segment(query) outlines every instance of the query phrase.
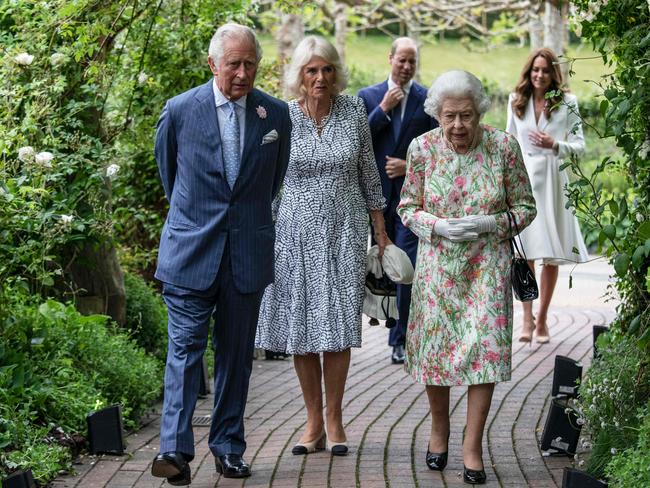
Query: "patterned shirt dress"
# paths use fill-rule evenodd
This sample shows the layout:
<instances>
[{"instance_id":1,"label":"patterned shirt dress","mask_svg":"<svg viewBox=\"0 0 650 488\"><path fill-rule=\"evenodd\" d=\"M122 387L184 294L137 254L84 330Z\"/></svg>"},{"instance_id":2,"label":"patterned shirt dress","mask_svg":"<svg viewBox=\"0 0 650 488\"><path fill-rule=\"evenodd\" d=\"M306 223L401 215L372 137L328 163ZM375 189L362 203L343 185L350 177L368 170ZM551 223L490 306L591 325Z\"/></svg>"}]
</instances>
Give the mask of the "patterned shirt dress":
<instances>
[{"instance_id":1,"label":"patterned shirt dress","mask_svg":"<svg viewBox=\"0 0 650 488\"><path fill-rule=\"evenodd\" d=\"M509 275L511 256L508 240L510 236L507 211L512 212L520 231L534 219L536 212L530 184L519 146L514 137L502 131L482 125L482 140L475 149L465 154L458 154L447 145L440 128L425 133L411 143L407 157L407 170L398 211L405 225L419 237L419 242L409 319L407 327L405 368L419 384L446 386L483 384L510 380L511 373L512 329L512 293ZM498 230L494 233L480 235L476 241L454 242L432 234L433 226L437 219L460 217L478 214L495 215Z\"/></svg>"},{"instance_id":2,"label":"patterned shirt dress","mask_svg":"<svg viewBox=\"0 0 650 488\"><path fill-rule=\"evenodd\" d=\"M375 161L365 107L357 96L338 95L333 102L330 116L319 137L312 120L303 113L296 100L288 103L292 125L290 161L281 192L276 226L275 261L275 280L265 291L261 306L256 337L256 347L272 351L301 355L326 351L338 351L361 346L361 322L368 236L368 210L382 210L385 206L378 171Z\"/></svg>"}]
</instances>

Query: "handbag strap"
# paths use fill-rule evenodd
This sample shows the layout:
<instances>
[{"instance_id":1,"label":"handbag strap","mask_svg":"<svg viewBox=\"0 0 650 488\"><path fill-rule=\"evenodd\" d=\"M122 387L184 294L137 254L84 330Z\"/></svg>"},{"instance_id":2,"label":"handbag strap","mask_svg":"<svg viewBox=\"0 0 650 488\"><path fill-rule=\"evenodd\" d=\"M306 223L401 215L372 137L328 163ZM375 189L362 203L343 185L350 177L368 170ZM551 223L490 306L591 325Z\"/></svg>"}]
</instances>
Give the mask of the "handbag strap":
<instances>
[{"instance_id":1,"label":"handbag strap","mask_svg":"<svg viewBox=\"0 0 650 488\"><path fill-rule=\"evenodd\" d=\"M514 235L513 237L510 238L510 244L511 252L514 258L515 250L516 250L518 254L527 260L527 259L523 245L520 240L518 245ZM514 224L514 226L516 233L515 235L518 236L519 234L519 230L517 225L516 220L510 211L507 211L509 226L510 233L512 234L512 228ZM522 247L520 249L519 244Z\"/></svg>"}]
</instances>

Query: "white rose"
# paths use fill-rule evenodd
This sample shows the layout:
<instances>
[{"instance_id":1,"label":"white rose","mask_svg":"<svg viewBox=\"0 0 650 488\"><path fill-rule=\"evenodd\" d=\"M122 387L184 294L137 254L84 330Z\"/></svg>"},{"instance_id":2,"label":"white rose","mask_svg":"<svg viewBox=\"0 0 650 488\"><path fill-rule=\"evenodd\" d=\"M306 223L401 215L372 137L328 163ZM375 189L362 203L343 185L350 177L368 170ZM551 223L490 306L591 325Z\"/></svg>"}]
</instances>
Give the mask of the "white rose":
<instances>
[{"instance_id":1,"label":"white rose","mask_svg":"<svg viewBox=\"0 0 650 488\"><path fill-rule=\"evenodd\" d=\"M52 166L51 162L54 157L54 155L50 152L45 151L39 153L35 155L35 162L40 165L47 168L51 168Z\"/></svg>"},{"instance_id":2,"label":"white rose","mask_svg":"<svg viewBox=\"0 0 650 488\"><path fill-rule=\"evenodd\" d=\"M18 157L21 161L26 162L31 162L34 160L35 152L32 146L26 146L24 147L19 148L18 153Z\"/></svg>"},{"instance_id":3,"label":"white rose","mask_svg":"<svg viewBox=\"0 0 650 488\"><path fill-rule=\"evenodd\" d=\"M108 178L112 178L119 173L120 169L120 166L116 164L110 164L106 170L106 175Z\"/></svg>"},{"instance_id":4,"label":"white rose","mask_svg":"<svg viewBox=\"0 0 650 488\"><path fill-rule=\"evenodd\" d=\"M54 66L58 66L64 63L66 59L65 55L61 53L55 53L50 56L50 63Z\"/></svg>"},{"instance_id":5,"label":"white rose","mask_svg":"<svg viewBox=\"0 0 650 488\"><path fill-rule=\"evenodd\" d=\"M18 54L14 59L17 64L25 66L31 65L33 61L34 57L34 56L29 54L25 52Z\"/></svg>"},{"instance_id":6,"label":"white rose","mask_svg":"<svg viewBox=\"0 0 650 488\"><path fill-rule=\"evenodd\" d=\"M144 72L140 72L137 80L140 85L144 85L147 81L148 79L148 75Z\"/></svg>"},{"instance_id":7,"label":"white rose","mask_svg":"<svg viewBox=\"0 0 650 488\"><path fill-rule=\"evenodd\" d=\"M71 215L62 214L61 216L60 214L60 220L61 220L63 224L70 224L73 220L74 217Z\"/></svg>"}]
</instances>

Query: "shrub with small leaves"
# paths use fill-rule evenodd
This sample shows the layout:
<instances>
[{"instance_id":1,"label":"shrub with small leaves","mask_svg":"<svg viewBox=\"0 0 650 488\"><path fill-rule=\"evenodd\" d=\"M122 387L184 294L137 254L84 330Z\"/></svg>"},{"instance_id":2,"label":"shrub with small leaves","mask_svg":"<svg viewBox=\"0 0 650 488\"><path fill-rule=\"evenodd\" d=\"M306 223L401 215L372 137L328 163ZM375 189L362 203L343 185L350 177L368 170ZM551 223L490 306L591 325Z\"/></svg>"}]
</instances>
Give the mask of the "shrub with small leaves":
<instances>
[{"instance_id":1,"label":"shrub with small leaves","mask_svg":"<svg viewBox=\"0 0 650 488\"><path fill-rule=\"evenodd\" d=\"M126 302L126 327L131 330L132 336L139 345L164 363L166 358L167 350L167 319L166 308L161 298L157 293L144 279L137 275L126 273L125 278Z\"/></svg>"}]
</instances>

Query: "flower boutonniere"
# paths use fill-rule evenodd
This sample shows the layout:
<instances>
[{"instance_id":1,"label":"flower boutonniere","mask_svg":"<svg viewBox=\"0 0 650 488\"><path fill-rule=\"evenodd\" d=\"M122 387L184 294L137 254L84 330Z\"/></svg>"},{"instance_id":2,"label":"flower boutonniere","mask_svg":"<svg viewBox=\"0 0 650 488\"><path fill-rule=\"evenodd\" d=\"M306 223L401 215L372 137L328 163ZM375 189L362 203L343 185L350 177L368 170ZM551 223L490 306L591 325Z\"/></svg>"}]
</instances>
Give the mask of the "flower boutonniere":
<instances>
[{"instance_id":1,"label":"flower boutonniere","mask_svg":"<svg viewBox=\"0 0 650 488\"><path fill-rule=\"evenodd\" d=\"M261 105L256 107L256 112L260 119L264 119L267 117L267 113L266 109L262 106Z\"/></svg>"}]
</instances>

